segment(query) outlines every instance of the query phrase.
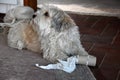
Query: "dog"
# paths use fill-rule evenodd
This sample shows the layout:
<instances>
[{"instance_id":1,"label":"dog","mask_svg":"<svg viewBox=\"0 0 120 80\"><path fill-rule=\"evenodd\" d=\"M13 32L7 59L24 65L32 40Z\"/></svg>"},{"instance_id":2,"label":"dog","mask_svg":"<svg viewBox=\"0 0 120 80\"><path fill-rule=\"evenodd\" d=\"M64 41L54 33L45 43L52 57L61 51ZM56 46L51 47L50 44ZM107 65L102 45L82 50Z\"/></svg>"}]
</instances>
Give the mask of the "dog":
<instances>
[{"instance_id":1,"label":"dog","mask_svg":"<svg viewBox=\"0 0 120 80\"><path fill-rule=\"evenodd\" d=\"M40 53L43 53L43 58L48 59L46 60L50 61L54 63L59 61L57 60L66 60L71 56L77 56L78 60L78 64L82 64L81 63L85 64L86 59L83 61L82 62L80 56L88 56L88 54L83 47L80 40L80 35L78 29L78 27L68 14L66 13L62 10L54 6L44 5L34 14L36 14L36 18L21 20L13 24L9 31L8 36L8 45L13 48L16 48L20 50L24 48L26 48L29 50Z\"/></svg>"},{"instance_id":2,"label":"dog","mask_svg":"<svg viewBox=\"0 0 120 80\"><path fill-rule=\"evenodd\" d=\"M41 9L36 12L36 17L34 18L34 22L36 26L37 28L38 26L38 30L36 30L38 34L40 43L41 44L41 48L43 52L43 58L44 58L52 62L56 62L58 59L65 60L69 57L75 55L83 56L88 55L88 54L83 47L80 41L80 35L78 29L78 27L68 14L66 13L62 10L56 7L47 5L43 5L43 7L39 8Z\"/></svg>"},{"instance_id":3,"label":"dog","mask_svg":"<svg viewBox=\"0 0 120 80\"><path fill-rule=\"evenodd\" d=\"M34 28L36 28L34 24L32 18L33 20L34 11L33 9L27 6L19 6L17 7L12 9L7 12L4 18L4 23L0 23L2 26L3 27L8 28L9 26L7 38L9 40L7 40L9 48L10 47L15 48L20 50L26 48L29 50L36 52L40 52L39 53L41 52L40 47L40 43L38 39L38 36L36 30L38 30Z\"/></svg>"},{"instance_id":4,"label":"dog","mask_svg":"<svg viewBox=\"0 0 120 80\"><path fill-rule=\"evenodd\" d=\"M8 33L8 46L13 47L11 48L15 48L21 50L25 48L27 48L27 49L35 52L39 52L40 54L41 50L40 51L41 47L40 49L40 43L38 37L38 35L36 31L35 26L31 20L23 20L20 22L16 23L13 25L12 26L14 27L10 28L10 29Z\"/></svg>"},{"instance_id":5,"label":"dog","mask_svg":"<svg viewBox=\"0 0 120 80\"><path fill-rule=\"evenodd\" d=\"M34 14L34 11L31 7L27 6L18 6L16 7L11 9L7 11L3 19L3 22L5 23L0 23L0 27L4 28L4 33L8 33L9 28L13 27L14 23L16 23L22 20L32 19Z\"/></svg>"},{"instance_id":6,"label":"dog","mask_svg":"<svg viewBox=\"0 0 120 80\"><path fill-rule=\"evenodd\" d=\"M63 63L65 62L60 60L67 60L69 65L69 63L68 59L74 57L76 61L75 60L75 64L84 64L88 65L95 66L96 62L96 57L88 55L88 54L83 47L80 41L80 35L78 30L78 26L75 23L70 17L69 15L60 9L56 7L47 5L43 5L43 7L35 13L33 14L36 14L36 17L34 18L29 17L29 18L16 21L12 24L8 23L8 24L5 23L6 26L10 28L8 32L8 45L13 48L15 48L21 50L25 48L34 52L41 53L42 53L43 57L44 58L54 63L58 62ZM13 19L10 20L13 21Z\"/></svg>"}]
</instances>

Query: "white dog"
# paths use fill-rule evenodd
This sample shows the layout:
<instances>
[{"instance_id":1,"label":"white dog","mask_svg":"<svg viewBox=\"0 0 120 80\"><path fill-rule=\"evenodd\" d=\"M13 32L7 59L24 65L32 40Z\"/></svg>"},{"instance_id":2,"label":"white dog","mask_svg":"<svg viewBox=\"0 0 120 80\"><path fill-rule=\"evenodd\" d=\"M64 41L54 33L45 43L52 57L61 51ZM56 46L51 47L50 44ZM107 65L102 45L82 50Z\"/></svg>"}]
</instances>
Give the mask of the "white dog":
<instances>
[{"instance_id":1,"label":"white dog","mask_svg":"<svg viewBox=\"0 0 120 80\"><path fill-rule=\"evenodd\" d=\"M13 48L16 48L20 50L24 48L26 48L30 50L35 52L39 52L40 54L41 50L40 52L41 47L40 49L40 43L38 39L38 35L36 31L38 29L35 29L36 27L33 22L32 20L23 20L17 23L15 23L12 25L12 29L11 27L8 34L8 45Z\"/></svg>"},{"instance_id":2,"label":"white dog","mask_svg":"<svg viewBox=\"0 0 120 80\"><path fill-rule=\"evenodd\" d=\"M77 55L84 56L89 54L84 50L84 49L81 44L80 39L79 30L78 32L78 27L70 17L69 15L68 15L63 11L62 10L52 6L43 6L37 13L37 15L34 20L34 22L37 26L39 30L37 30L38 36L39 34L39 39L41 42L41 48L43 51L43 57L48 60L54 62L58 61L57 60L57 59L61 59L63 60L68 58L69 56L73 55Z\"/></svg>"},{"instance_id":3,"label":"white dog","mask_svg":"<svg viewBox=\"0 0 120 80\"><path fill-rule=\"evenodd\" d=\"M67 59L67 61L70 56L76 56L77 60L75 63L80 64L86 64L93 65L94 66L96 62L96 58L93 57L88 55L88 54L84 49L80 41L80 37L78 29L78 27L70 17L69 15L68 15L63 11L55 7L51 6L44 6L36 13L36 17L32 19L22 20L19 21L13 24L12 23L12 28L10 28L8 35L8 44L9 46L14 48L21 49L26 48L35 52L43 53L43 58L44 58L52 62L54 62Z\"/></svg>"},{"instance_id":4,"label":"white dog","mask_svg":"<svg viewBox=\"0 0 120 80\"><path fill-rule=\"evenodd\" d=\"M26 48L35 52L40 52L40 43L38 39L38 36L36 30L38 29L35 29L36 27L33 22L32 18L34 14L34 10L32 8L25 6L19 6L17 7L12 9L7 12L4 18L4 23L0 23L1 26L3 27L7 26L5 27L10 27L10 28L8 32L8 45L13 48L16 48L22 50L20 49Z\"/></svg>"}]
</instances>

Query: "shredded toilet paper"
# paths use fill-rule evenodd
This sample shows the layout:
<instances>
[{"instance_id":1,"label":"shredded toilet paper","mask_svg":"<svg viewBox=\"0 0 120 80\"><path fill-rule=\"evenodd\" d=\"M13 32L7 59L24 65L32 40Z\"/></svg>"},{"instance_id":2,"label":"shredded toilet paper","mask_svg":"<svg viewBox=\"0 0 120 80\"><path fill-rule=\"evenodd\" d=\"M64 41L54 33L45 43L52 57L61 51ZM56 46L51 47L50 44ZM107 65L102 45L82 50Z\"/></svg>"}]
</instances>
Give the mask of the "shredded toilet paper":
<instances>
[{"instance_id":1,"label":"shredded toilet paper","mask_svg":"<svg viewBox=\"0 0 120 80\"><path fill-rule=\"evenodd\" d=\"M68 61L65 61L58 59L58 63L54 64L49 64L46 66L39 66L39 64L35 64L35 66L43 69L57 69L62 70L68 73L72 73L76 68L76 64L77 60L76 56L71 56L73 57L70 57L66 60Z\"/></svg>"},{"instance_id":2,"label":"shredded toilet paper","mask_svg":"<svg viewBox=\"0 0 120 80\"><path fill-rule=\"evenodd\" d=\"M49 64L46 66L39 66L39 64L35 64L37 68L38 67L44 69L57 69L62 70L68 73L72 73L76 68L76 64L81 64L91 66L95 66L96 64L96 57L89 55L85 55L81 56L77 55L78 56L72 56L68 58L67 57L67 61L65 61L58 59L58 63L54 64Z\"/></svg>"}]
</instances>

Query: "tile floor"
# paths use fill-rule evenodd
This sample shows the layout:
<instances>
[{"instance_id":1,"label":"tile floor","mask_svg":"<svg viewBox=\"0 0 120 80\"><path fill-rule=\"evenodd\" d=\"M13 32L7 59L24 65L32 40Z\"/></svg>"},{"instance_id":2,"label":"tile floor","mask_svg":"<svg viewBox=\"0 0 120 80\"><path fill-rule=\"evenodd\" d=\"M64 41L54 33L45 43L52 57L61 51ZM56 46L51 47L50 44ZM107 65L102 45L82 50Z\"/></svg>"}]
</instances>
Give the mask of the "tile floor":
<instances>
[{"instance_id":1,"label":"tile floor","mask_svg":"<svg viewBox=\"0 0 120 80\"><path fill-rule=\"evenodd\" d=\"M94 67L90 67L90 68L94 75L97 79L98 80L120 80L120 19L119 19L115 17L111 17L95 16L90 16L70 14L70 16L74 19L76 23L79 27L79 28L81 35L81 40L85 48L89 53L89 54L93 55L97 57L97 65Z\"/></svg>"},{"instance_id":2,"label":"tile floor","mask_svg":"<svg viewBox=\"0 0 120 80\"><path fill-rule=\"evenodd\" d=\"M93 55L97 57L97 65L94 67L90 67L90 68L97 80L120 80L120 19L119 19L115 17L111 17L95 16L80 15L76 14L69 14L75 21L79 28L81 35L81 39L82 43L85 48L89 53L89 54ZM4 14L0 14L0 21L1 23L4 15Z\"/></svg>"}]
</instances>

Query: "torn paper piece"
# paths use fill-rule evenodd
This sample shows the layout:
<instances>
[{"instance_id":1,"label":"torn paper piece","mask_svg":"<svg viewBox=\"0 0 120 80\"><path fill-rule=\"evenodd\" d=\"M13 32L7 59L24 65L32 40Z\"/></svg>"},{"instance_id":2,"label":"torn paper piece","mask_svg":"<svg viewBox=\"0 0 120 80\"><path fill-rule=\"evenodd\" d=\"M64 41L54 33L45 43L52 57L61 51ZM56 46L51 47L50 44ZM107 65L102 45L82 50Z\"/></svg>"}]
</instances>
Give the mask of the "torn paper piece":
<instances>
[{"instance_id":1,"label":"torn paper piece","mask_svg":"<svg viewBox=\"0 0 120 80\"><path fill-rule=\"evenodd\" d=\"M68 73L71 73L75 70L76 66L76 59L78 59L74 56L67 59L67 61L59 60L57 61L60 61L56 64L49 64L46 66L39 66L39 64L36 64L37 67L44 69L57 69L62 70Z\"/></svg>"},{"instance_id":2,"label":"torn paper piece","mask_svg":"<svg viewBox=\"0 0 120 80\"><path fill-rule=\"evenodd\" d=\"M72 73L75 69L76 68L76 64L81 64L91 66L95 66L96 64L96 57L90 55L86 55L82 56L76 55L78 56L74 56L67 58L67 61L65 61L58 59L58 63L54 64L49 64L46 66L39 66L39 64L36 64L37 67L44 69L57 69L62 70L68 73Z\"/></svg>"}]
</instances>

